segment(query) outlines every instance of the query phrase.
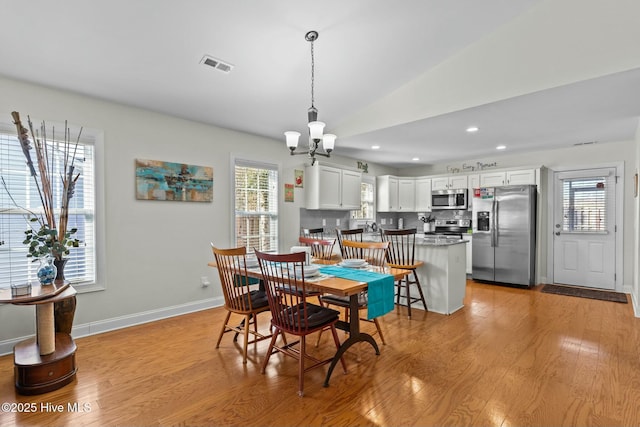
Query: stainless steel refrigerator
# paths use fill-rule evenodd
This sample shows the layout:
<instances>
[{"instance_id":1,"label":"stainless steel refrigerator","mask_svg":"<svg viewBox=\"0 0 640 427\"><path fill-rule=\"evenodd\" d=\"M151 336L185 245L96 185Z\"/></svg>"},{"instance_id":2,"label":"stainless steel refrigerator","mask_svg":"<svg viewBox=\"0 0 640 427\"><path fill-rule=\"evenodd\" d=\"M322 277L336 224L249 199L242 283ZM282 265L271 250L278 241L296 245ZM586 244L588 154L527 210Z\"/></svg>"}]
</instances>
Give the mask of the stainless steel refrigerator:
<instances>
[{"instance_id":1,"label":"stainless steel refrigerator","mask_svg":"<svg viewBox=\"0 0 640 427\"><path fill-rule=\"evenodd\" d=\"M472 279L482 281L518 285L532 287L535 283L536 225L536 207L537 193L535 185L523 185L489 188L478 188L473 190L473 206Z\"/></svg>"}]
</instances>

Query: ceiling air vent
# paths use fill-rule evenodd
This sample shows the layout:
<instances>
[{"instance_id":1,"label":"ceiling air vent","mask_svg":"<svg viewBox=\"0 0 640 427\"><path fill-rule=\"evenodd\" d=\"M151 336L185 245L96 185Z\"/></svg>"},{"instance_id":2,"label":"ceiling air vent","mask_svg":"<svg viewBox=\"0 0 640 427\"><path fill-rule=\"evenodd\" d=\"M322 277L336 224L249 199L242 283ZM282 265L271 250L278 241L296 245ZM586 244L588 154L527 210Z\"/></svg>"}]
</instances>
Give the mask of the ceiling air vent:
<instances>
[{"instance_id":1,"label":"ceiling air vent","mask_svg":"<svg viewBox=\"0 0 640 427\"><path fill-rule=\"evenodd\" d=\"M224 73L229 73L233 69L233 65L225 62L219 59L205 55L201 59L200 63L214 68Z\"/></svg>"}]
</instances>

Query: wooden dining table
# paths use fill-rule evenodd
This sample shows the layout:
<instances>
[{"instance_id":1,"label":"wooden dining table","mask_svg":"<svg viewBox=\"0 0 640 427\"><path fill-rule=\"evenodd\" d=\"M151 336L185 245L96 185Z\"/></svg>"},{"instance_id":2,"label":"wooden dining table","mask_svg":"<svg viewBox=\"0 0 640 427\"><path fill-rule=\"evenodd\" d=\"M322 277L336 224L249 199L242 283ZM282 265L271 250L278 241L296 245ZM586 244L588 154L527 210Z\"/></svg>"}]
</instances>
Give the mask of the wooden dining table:
<instances>
[{"instance_id":1,"label":"wooden dining table","mask_svg":"<svg viewBox=\"0 0 640 427\"><path fill-rule=\"evenodd\" d=\"M349 332L349 338L342 342L331 362L325 378L324 387L328 387L333 370L345 352L353 345L360 342L367 342L374 348L376 355L380 354L378 345L371 335L360 330L360 322L358 298L359 293L367 289L369 285L365 282L332 276L309 280L305 280L305 284L314 290L338 296L348 296L350 301L348 322L341 320L337 321L336 328ZM394 281L400 280L410 273L410 271L391 267L371 267L366 270L394 276ZM262 279L262 273L259 267L246 268L246 276ZM341 260L313 260L312 263L323 265L336 265ZM214 261L207 264L212 267L218 267Z\"/></svg>"}]
</instances>

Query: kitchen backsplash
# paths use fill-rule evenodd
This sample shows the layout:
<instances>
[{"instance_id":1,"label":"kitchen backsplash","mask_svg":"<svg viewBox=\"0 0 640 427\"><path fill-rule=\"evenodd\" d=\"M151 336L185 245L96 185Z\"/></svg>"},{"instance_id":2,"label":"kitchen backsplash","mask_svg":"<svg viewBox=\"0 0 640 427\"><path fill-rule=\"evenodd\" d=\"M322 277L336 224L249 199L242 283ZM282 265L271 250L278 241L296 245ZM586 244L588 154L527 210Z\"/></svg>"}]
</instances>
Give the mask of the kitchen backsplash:
<instances>
[{"instance_id":1,"label":"kitchen backsplash","mask_svg":"<svg viewBox=\"0 0 640 427\"><path fill-rule=\"evenodd\" d=\"M308 210L302 207L300 210L300 228L317 228L324 227L326 237L331 237L335 236L335 228L348 229L356 224L356 220L350 220L350 211L316 210ZM398 223L401 218L403 223L403 228L416 228L419 230L423 230L423 222L419 220L417 212L405 213L388 213L378 213L375 220L377 227L393 229L398 228ZM438 219L471 219L472 215L472 211L462 210L442 210L429 213L425 213L427 217ZM364 221L357 220L358 224Z\"/></svg>"}]
</instances>

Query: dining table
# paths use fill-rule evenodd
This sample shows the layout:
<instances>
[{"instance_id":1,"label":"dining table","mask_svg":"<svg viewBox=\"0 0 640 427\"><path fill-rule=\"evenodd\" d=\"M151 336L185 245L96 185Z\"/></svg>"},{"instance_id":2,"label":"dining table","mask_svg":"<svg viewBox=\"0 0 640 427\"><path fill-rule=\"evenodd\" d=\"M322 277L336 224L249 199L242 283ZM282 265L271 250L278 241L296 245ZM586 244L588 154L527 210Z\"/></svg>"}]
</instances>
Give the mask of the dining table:
<instances>
[{"instance_id":1,"label":"dining table","mask_svg":"<svg viewBox=\"0 0 640 427\"><path fill-rule=\"evenodd\" d=\"M380 354L379 348L373 337L360 329L360 321L358 296L363 291L368 290L370 298L374 287L384 287L375 293L380 297L374 313L369 311L368 316L378 317L392 310L394 306L394 285L396 281L404 278L411 271L397 268L370 266L365 268L355 269L341 266L341 259L323 260L311 259L312 263L320 265L320 275L305 279L305 284L314 290L334 295L349 297L349 321L338 320L336 327L348 333L349 337L342 342L332 359L325 378L324 387L328 387L333 370L344 354L350 347L360 342L367 342L374 348L376 356ZM258 279L262 279L262 273L259 267L247 267L241 270L241 274ZM218 267L214 261L207 264L212 267Z\"/></svg>"}]
</instances>

